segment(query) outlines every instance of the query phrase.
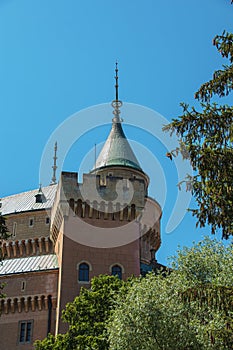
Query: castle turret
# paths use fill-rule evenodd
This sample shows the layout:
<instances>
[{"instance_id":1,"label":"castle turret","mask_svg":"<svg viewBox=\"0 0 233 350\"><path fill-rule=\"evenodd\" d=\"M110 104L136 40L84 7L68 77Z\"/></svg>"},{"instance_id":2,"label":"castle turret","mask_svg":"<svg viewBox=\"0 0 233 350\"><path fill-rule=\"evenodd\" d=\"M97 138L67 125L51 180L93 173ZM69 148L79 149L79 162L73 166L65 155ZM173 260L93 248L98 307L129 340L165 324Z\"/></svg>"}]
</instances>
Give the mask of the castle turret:
<instances>
[{"instance_id":1,"label":"castle turret","mask_svg":"<svg viewBox=\"0 0 233 350\"><path fill-rule=\"evenodd\" d=\"M58 185L55 199L51 214L51 238L54 243L59 265L57 332L64 332L65 326L60 323L60 314L66 303L72 301L82 286L89 287L91 278L100 274L116 274L121 278L126 279L133 275L137 276L144 273L152 268L155 261L155 254L160 245L160 228L161 208L156 201L148 197L149 178L142 169L124 133L120 116L120 108L123 104L118 98L118 69L116 65L116 98L112 103L114 117L109 135L99 155L91 172L83 175L83 182L78 184L78 173L62 172Z\"/></svg>"}]
</instances>

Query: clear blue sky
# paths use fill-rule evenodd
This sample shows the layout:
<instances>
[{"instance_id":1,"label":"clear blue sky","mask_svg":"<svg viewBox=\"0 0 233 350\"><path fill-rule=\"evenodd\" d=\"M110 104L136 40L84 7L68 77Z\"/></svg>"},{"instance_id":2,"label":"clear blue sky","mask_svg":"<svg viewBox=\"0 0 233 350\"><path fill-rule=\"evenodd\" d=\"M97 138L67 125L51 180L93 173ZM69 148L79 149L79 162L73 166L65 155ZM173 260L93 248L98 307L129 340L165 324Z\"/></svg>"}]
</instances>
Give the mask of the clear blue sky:
<instances>
[{"instance_id":1,"label":"clear blue sky","mask_svg":"<svg viewBox=\"0 0 233 350\"><path fill-rule=\"evenodd\" d=\"M119 62L120 98L126 102L142 105L157 111L169 120L181 113L180 102L184 101L192 105L194 93L202 83L211 78L212 72L224 63L212 44L213 37L224 30L233 31L233 7L228 0L144 0L122 0L118 1L106 0L79 1L41 0L0 0L0 87L1 151L0 196L4 196L38 187L40 162L43 151L49 137L58 126L71 115L85 108L103 103L108 103L114 98L114 65L117 58ZM194 221L188 213L176 230L169 234L164 231L176 196L176 178L171 170L172 166L164 155L165 149L147 138L143 133L132 133L128 127L128 135L148 148L156 155L164 172L168 186L168 195L165 203L162 224L162 245L157 259L164 264L168 255L173 255L178 244L191 244L192 240L201 238L203 234L208 233L208 228L196 231ZM92 132L88 137L81 140L76 148L70 152L63 166L64 170L77 171L85 152L94 147L93 143L105 140L109 129L105 127L97 131L98 137ZM150 195L157 198L155 186ZM223 102L233 103L232 96ZM154 175L150 184L156 183L157 179ZM52 159L47 171L51 172ZM99 118L93 114L93 119Z\"/></svg>"}]
</instances>

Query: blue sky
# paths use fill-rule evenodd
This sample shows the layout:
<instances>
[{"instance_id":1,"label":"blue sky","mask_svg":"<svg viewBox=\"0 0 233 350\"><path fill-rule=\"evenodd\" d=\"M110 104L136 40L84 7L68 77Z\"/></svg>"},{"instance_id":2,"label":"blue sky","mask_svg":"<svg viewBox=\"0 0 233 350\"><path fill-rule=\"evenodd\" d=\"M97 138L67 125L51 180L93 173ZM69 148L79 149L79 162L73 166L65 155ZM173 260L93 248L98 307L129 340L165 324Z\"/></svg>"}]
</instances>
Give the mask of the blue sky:
<instances>
[{"instance_id":1,"label":"blue sky","mask_svg":"<svg viewBox=\"0 0 233 350\"><path fill-rule=\"evenodd\" d=\"M24 0L0 0L0 105L1 127L1 147L0 196L4 196L38 187L40 161L46 144L54 130L70 116L79 111L92 106L110 102L114 97L114 67L116 58L119 62L119 90L121 101L142 105L158 112L168 120L181 114L180 102L184 101L192 105L196 103L193 99L194 93L202 83L210 79L213 71L225 63L212 45L212 38L224 30L233 31L233 7L228 0L168 0L124 1L100 0L96 1ZM126 127L126 135L143 145L155 155L165 174L168 195L165 202L162 224L162 245L157 259L165 264L167 255L173 255L178 245L188 244L208 233L208 229L195 230L195 222L188 213L179 226L170 235L164 231L175 201L177 177L172 165L164 155L166 150L161 143L145 134ZM104 141L110 129L106 126L88 131L80 141L70 149L64 164L59 164L59 169L77 171L86 153L93 148L93 144ZM151 195L157 199L156 175L151 178ZM232 103L232 96L222 101ZM47 171L51 173L52 159ZM99 115L93 115L93 120L99 119ZM122 115L126 122L128 116ZM145 169L149 174L151 169ZM112 116L110 111L109 122Z\"/></svg>"}]
</instances>

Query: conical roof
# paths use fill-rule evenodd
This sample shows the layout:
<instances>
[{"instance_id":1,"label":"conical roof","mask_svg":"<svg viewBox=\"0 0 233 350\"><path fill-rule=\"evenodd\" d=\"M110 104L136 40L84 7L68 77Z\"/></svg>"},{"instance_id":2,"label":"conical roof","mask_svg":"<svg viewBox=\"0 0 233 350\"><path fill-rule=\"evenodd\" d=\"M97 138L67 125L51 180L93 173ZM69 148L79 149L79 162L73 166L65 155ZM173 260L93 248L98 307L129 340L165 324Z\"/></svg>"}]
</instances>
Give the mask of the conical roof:
<instances>
[{"instance_id":1,"label":"conical roof","mask_svg":"<svg viewBox=\"0 0 233 350\"><path fill-rule=\"evenodd\" d=\"M133 168L142 171L142 170L136 157L126 137L122 128L121 121L118 119L113 118L112 128L108 137L96 161L95 169L97 169L109 166L125 166Z\"/></svg>"}]
</instances>

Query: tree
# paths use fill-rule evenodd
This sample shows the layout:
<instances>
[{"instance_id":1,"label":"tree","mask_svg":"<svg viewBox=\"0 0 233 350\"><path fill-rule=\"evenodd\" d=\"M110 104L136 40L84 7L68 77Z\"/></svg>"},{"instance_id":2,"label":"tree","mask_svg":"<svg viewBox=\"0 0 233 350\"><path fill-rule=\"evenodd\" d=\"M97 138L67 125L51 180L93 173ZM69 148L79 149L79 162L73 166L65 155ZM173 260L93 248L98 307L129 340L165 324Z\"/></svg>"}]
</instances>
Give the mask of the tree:
<instances>
[{"instance_id":1,"label":"tree","mask_svg":"<svg viewBox=\"0 0 233 350\"><path fill-rule=\"evenodd\" d=\"M63 320L69 324L69 329L67 333L63 335L60 334L57 336L50 335L42 341L35 341L35 350L52 350L57 349L70 350L74 349L83 350L96 350L94 349L104 350L109 348L106 327L106 323L113 308L114 308L117 295L126 287L126 283L122 281L116 276L102 275L98 277L94 277L91 282L91 289L82 288L79 296L77 296L73 302L67 304L66 308L63 312Z\"/></svg>"},{"instance_id":2,"label":"tree","mask_svg":"<svg viewBox=\"0 0 233 350\"><path fill-rule=\"evenodd\" d=\"M165 278L160 275L149 274L146 278L135 280L125 297L121 298L111 317L108 328L111 350L133 350L137 349L150 350L163 350L167 349L192 350L212 349L221 350L233 349L233 328L232 319L233 307L232 303L233 299L233 273L232 269L233 257L232 245L225 248L223 244L206 238L203 242L198 243L191 248L185 248L179 251L177 257L173 259L172 265L173 269Z\"/></svg>"},{"instance_id":3,"label":"tree","mask_svg":"<svg viewBox=\"0 0 233 350\"><path fill-rule=\"evenodd\" d=\"M9 238L9 232L6 224L6 220L4 216L1 215L1 212L0 214L0 238L1 240L5 240L5 239ZM2 291L5 285L6 284L2 283L0 285L0 299L4 298L5 296L5 295ZM0 263L3 258L1 250L0 251Z\"/></svg>"},{"instance_id":4,"label":"tree","mask_svg":"<svg viewBox=\"0 0 233 350\"><path fill-rule=\"evenodd\" d=\"M200 101L201 111L191 108L186 104L182 103L183 110L183 114L177 118L173 119L171 123L164 127L164 131L170 131L171 134L176 133L180 142L180 146L179 150L184 158L189 158L195 174L193 177L188 176L186 183L192 192L197 204L197 208L191 209L192 213L197 219L197 226L203 227L208 223L211 227L211 231L214 235L218 229L222 232L222 237L227 238L233 234L233 123L233 107L226 105L220 105L210 102L214 95L221 97L227 96L233 90L233 34L224 32L223 34L215 37L213 43L223 58L228 59L229 64L223 66L223 69L217 70L213 75L214 78L202 85L194 97ZM167 155L170 159L177 154L177 150L168 153Z\"/></svg>"}]
</instances>

